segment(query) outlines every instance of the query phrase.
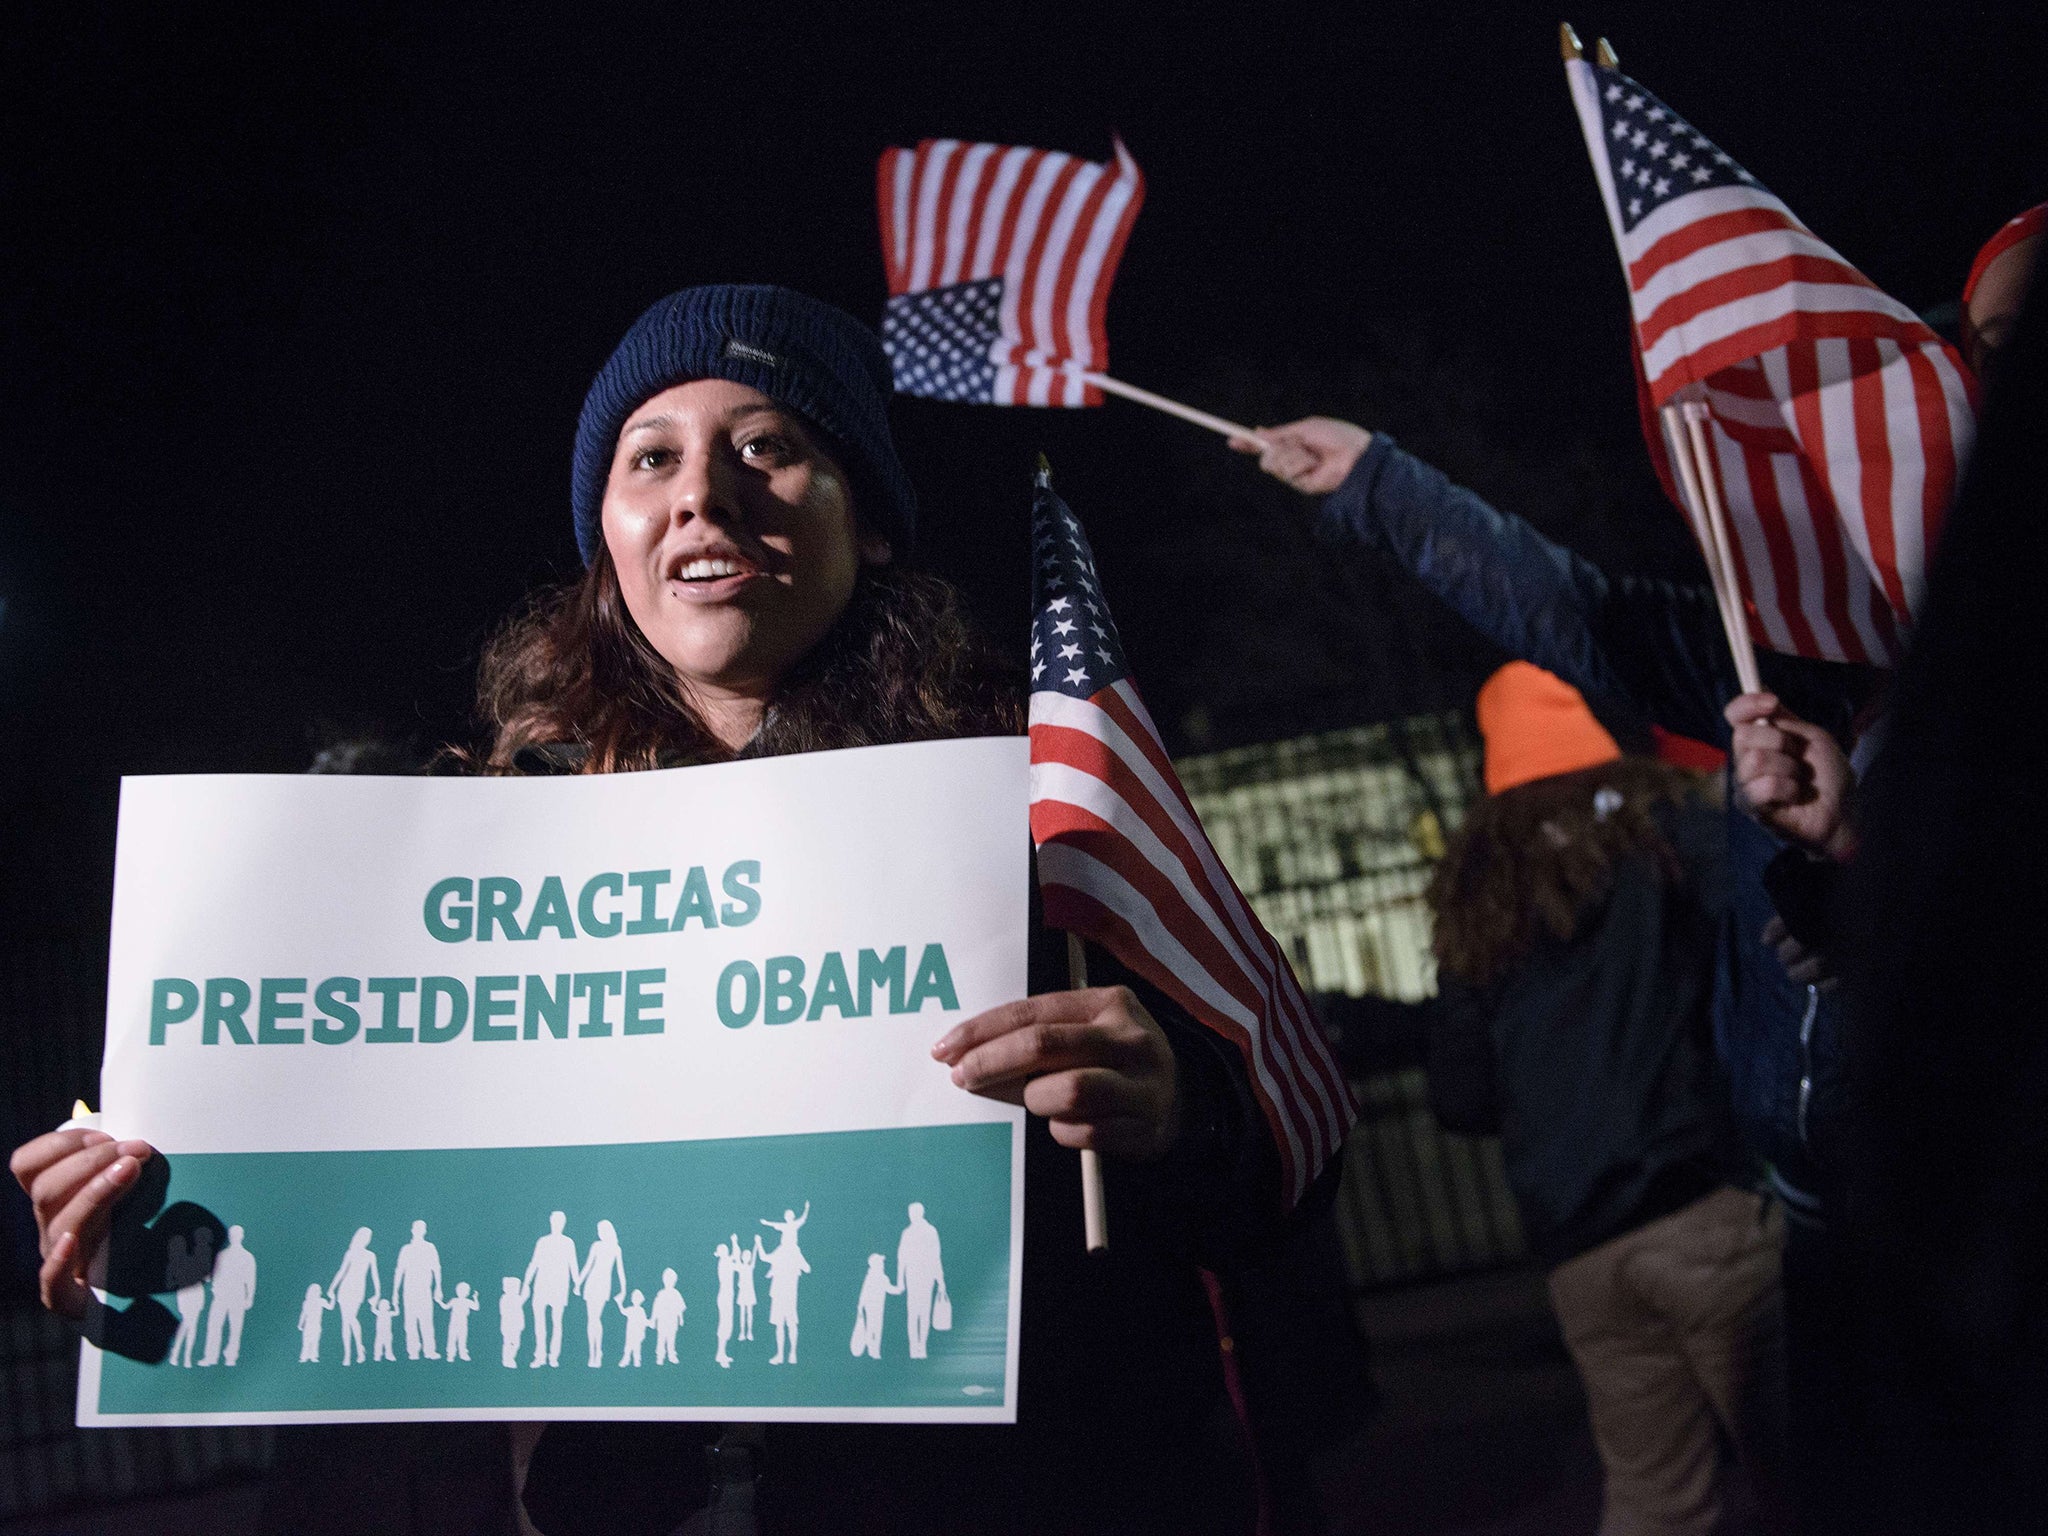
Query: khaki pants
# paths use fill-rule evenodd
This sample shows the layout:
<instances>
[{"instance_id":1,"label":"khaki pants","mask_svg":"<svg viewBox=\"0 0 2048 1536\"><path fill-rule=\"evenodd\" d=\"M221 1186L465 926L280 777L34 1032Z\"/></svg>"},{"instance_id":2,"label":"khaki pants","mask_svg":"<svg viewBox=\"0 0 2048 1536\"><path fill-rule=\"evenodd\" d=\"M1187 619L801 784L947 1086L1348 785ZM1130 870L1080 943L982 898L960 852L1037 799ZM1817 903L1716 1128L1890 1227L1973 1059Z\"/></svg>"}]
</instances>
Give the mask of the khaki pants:
<instances>
[{"instance_id":1,"label":"khaki pants","mask_svg":"<svg viewBox=\"0 0 2048 1536\"><path fill-rule=\"evenodd\" d=\"M1744 1464L1767 1531L1789 1529L1784 1490L1784 1330L1781 1291L1782 1212L1753 1193L1727 1187L1557 1266L1548 1279L1553 1305L1587 1393L1593 1431L1606 1475L1600 1536L1708 1536L1721 1514L1728 1453Z\"/></svg>"}]
</instances>

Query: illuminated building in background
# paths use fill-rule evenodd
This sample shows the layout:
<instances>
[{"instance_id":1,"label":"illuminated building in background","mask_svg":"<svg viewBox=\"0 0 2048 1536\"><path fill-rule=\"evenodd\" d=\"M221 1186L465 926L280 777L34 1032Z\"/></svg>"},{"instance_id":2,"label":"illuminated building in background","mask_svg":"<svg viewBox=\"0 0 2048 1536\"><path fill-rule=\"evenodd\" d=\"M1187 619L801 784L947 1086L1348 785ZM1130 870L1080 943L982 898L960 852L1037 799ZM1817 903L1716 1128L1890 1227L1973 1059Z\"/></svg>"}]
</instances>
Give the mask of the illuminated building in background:
<instances>
[{"instance_id":1,"label":"illuminated building in background","mask_svg":"<svg viewBox=\"0 0 2048 1536\"><path fill-rule=\"evenodd\" d=\"M1446 842L1482 789L1479 742L1465 717L1450 712L1177 759L1180 777L1222 859L1313 994L1421 1005L1435 996L1436 981L1425 889ZM1352 1281L1361 1288L1423 1279L1518 1260L1524 1247L1495 1142L1445 1134L1429 1111L1417 1011L1406 1043L1347 1052L1364 1113L1348 1144L1338 1215Z\"/></svg>"}]
</instances>

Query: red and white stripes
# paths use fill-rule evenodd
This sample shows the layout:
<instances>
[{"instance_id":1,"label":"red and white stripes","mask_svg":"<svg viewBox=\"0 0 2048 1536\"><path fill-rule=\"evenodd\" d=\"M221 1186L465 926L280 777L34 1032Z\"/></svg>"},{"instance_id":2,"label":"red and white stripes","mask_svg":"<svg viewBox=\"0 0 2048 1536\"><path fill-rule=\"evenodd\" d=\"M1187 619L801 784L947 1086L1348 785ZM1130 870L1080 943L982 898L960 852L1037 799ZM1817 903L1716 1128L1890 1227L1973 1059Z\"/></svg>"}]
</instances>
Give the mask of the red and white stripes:
<instances>
[{"instance_id":1,"label":"red and white stripes","mask_svg":"<svg viewBox=\"0 0 2048 1536\"><path fill-rule=\"evenodd\" d=\"M1128 680L1119 680L1086 700L1044 689L1033 693L1030 706L1032 825L1048 922L1100 940L1199 1020L1237 1045L1248 1061L1254 1092L1277 1141L1289 1201L1296 1201L1342 1142L1357 1113L1350 1092L1288 962L1223 867L1185 794L1143 704Z\"/></svg>"},{"instance_id":2,"label":"red and white stripes","mask_svg":"<svg viewBox=\"0 0 2048 1536\"><path fill-rule=\"evenodd\" d=\"M1628 282L1644 390L1644 430L1654 456L1664 456L1657 409L1681 394L1704 399L1713 417L1710 436L1753 639L1770 649L1832 660L1892 663L1919 607L1924 574L1973 432L1973 385L1953 351L1907 307L1881 291L1748 176L1664 197L1664 180L1649 212L1638 217L1642 134L1630 135L1599 104L1626 91L1630 111L1655 98L1615 72L1574 60L1565 66ZM1691 160L1734 164L1659 104L1651 114ZM1656 174L1675 177L1666 156Z\"/></svg>"},{"instance_id":3,"label":"red and white stripes","mask_svg":"<svg viewBox=\"0 0 2048 1536\"><path fill-rule=\"evenodd\" d=\"M995 277L1003 278L1001 337L994 348L996 403L1075 406L1100 403L1100 395L1077 374L1105 369L1107 360L1105 315L1110 284L1143 197L1143 176L1120 141L1112 163L1096 164L1054 151L946 139L883 151L878 168L878 202L890 295L895 296Z\"/></svg>"}]
</instances>

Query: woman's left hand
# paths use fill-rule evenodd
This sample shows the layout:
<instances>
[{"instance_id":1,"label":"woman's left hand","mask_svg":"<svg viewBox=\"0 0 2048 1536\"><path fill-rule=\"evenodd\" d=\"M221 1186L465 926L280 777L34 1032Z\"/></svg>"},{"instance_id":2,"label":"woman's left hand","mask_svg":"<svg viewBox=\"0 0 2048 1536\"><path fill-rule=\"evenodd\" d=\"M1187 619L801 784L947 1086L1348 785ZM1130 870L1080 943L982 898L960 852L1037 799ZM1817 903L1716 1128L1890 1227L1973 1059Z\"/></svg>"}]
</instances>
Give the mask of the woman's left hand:
<instances>
[{"instance_id":1,"label":"woman's left hand","mask_svg":"<svg viewBox=\"0 0 2048 1536\"><path fill-rule=\"evenodd\" d=\"M953 1082L971 1092L1019 1104L1049 1121L1052 1135L1062 1145L1140 1161L1156 1159L1171 1147L1180 1129L1177 1074L1173 1051L1163 1031L1128 987L1118 986L1042 993L994 1008L956 1026L931 1047L933 1056L952 1067Z\"/></svg>"}]
</instances>

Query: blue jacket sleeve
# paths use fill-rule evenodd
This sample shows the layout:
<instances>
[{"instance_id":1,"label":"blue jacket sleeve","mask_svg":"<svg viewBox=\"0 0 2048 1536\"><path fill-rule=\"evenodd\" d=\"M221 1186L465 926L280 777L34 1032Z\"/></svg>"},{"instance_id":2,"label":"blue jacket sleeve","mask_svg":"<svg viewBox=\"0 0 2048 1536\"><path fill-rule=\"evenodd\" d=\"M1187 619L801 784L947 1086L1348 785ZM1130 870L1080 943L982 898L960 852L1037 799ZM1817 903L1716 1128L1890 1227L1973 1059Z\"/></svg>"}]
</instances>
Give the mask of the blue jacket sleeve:
<instances>
[{"instance_id":1,"label":"blue jacket sleeve","mask_svg":"<svg viewBox=\"0 0 2048 1536\"><path fill-rule=\"evenodd\" d=\"M1726 746L1729 733L1720 709L1739 691L1711 588L1631 577L1615 578L1398 448L1385 433L1377 433L1343 485L1323 501L1317 515L1318 533L1327 543L1358 545L1387 554L1473 626L1510 653L1552 671L1588 695L1623 701L1670 731Z\"/></svg>"}]
</instances>

